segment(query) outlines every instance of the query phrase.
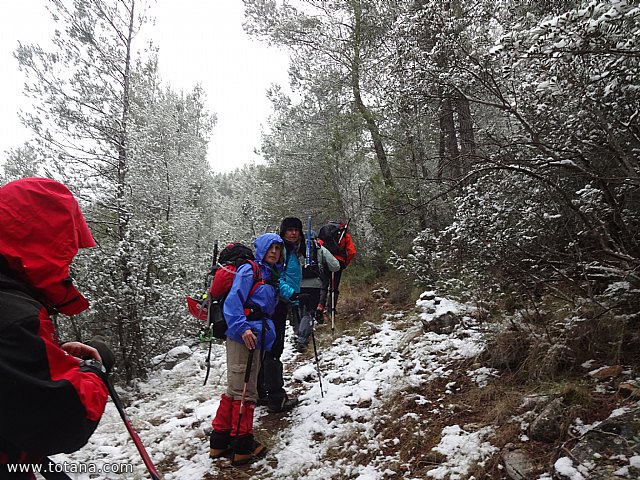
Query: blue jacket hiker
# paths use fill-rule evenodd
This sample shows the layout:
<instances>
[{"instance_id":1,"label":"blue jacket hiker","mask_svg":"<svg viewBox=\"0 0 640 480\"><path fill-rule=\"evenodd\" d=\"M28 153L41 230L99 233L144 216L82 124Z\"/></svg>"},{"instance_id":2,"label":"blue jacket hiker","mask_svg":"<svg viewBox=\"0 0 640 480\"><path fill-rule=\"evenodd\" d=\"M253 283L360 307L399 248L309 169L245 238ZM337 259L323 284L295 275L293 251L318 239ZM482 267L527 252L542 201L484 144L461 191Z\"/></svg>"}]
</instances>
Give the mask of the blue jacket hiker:
<instances>
[{"instance_id":1,"label":"blue jacket hiker","mask_svg":"<svg viewBox=\"0 0 640 480\"><path fill-rule=\"evenodd\" d=\"M256 336L258 341L256 348L260 350L270 351L276 338L273 322L270 317L274 313L278 300L278 294L274 295L275 274L280 278L280 271L283 266L281 261L274 267L265 262L264 258L270 246L274 243L282 244L282 240L277 234L265 234L258 237L254 242L256 261L260 269L260 273L264 284L258 286L249 299L246 298L253 285L253 269L250 263L245 263L238 268L233 284L223 304L223 312L228 328L226 333L227 337L239 343L243 343L242 334L248 329L252 330ZM264 338L266 349L261 346L263 324L262 317L256 320L248 320L243 309L246 304L259 309L266 317L266 328Z\"/></svg>"},{"instance_id":2,"label":"blue jacket hiker","mask_svg":"<svg viewBox=\"0 0 640 480\"><path fill-rule=\"evenodd\" d=\"M228 325L226 345L227 365L227 390L222 395L216 415L212 423L213 430L210 439L210 458L218 458L232 453L232 465L239 465L248 463L266 453L266 447L254 439L252 427L254 411L258 397L257 390L257 379L264 336L264 351L270 350L276 337L274 324L271 318L278 302L278 283L283 261L283 242L281 237L271 232L258 237L254 243L256 261L259 267L262 280L249 297L254 284L253 267L247 262L238 268L231 288L224 303L223 312ZM259 310L260 315L251 314L255 319L247 319L247 305L253 310Z\"/></svg>"}]
</instances>

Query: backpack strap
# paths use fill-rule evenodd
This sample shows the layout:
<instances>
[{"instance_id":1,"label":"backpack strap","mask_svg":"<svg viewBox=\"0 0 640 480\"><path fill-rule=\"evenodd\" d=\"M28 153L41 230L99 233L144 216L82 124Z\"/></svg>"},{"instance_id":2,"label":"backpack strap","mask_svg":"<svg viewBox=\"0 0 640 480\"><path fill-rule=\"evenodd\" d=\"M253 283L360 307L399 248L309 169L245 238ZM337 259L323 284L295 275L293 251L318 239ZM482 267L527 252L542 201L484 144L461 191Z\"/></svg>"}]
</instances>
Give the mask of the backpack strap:
<instances>
[{"instance_id":1,"label":"backpack strap","mask_svg":"<svg viewBox=\"0 0 640 480\"><path fill-rule=\"evenodd\" d=\"M265 283L262 276L259 266L256 262L252 260L246 261L251 264L253 271L253 285L248 295L247 300L248 300L258 287L260 285Z\"/></svg>"},{"instance_id":2,"label":"backpack strap","mask_svg":"<svg viewBox=\"0 0 640 480\"><path fill-rule=\"evenodd\" d=\"M248 303L250 298L260 285L265 284L265 282L263 278L258 264L255 261L249 260L247 262L251 264L253 271L253 284L250 290L245 303L244 308L244 313L248 320L256 320L263 317L262 313L260 308L256 306L249 306Z\"/></svg>"}]
</instances>

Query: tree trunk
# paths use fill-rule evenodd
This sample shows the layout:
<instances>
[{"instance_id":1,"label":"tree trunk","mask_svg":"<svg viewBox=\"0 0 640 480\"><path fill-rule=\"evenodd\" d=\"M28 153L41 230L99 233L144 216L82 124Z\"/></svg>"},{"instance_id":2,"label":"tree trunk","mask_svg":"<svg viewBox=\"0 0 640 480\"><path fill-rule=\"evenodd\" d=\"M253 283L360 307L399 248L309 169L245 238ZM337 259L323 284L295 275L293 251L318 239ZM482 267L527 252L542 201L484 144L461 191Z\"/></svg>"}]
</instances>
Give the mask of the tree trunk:
<instances>
[{"instance_id":1,"label":"tree trunk","mask_svg":"<svg viewBox=\"0 0 640 480\"><path fill-rule=\"evenodd\" d=\"M461 153L461 172L464 176L470 171L473 161L476 156L476 149L472 119L469 100L466 97L458 96L455 101L456 109L458 114L459 130Z\"/></svg>"},{"instance_id":2,"label":"tree trunk","mask_svg":"<svg viewBox=\"0 0 640 480\"><path fill-rule=\"evenodd\" d=\"M358 0L353 3L354 12L353 47L353 54L351 76L352 89L356 108L365 121L367 128L370 133L385 186L390 187L394 185L393 177L386 154L383 143L381 134L372 112L364 103L361 96L360 79L361 60L360 55L362 27L362 8Z\"/></svg>"},{"instance_id":3,"label":"tree trunk","mask_svg":"<svg viewBox=\"0 0 640 480\"><path fill-rule=\"evenodd\" d=\"M437 176L439 180L448 179L454 179L459 178L461 173L460 163L460 152L458 146L452 102L450 98L443 98L441 102L440 111L440 145L439 150L440 154L437 167Z\"/></svg>"},{"instance_id":4,"label":"tree trunk","mask_svg":"<svg viewBox=\"0 0 640 480\"><path fill-rule=\"evenodd\" d=\"M126 199L128 156L128 121L130 113L131 49L134 30L134 18L135 0L132 0L126 41L126 54L123 75L123 88L121 125L119 134L118 155L117 190L119 237L121 244L125 245L129 242L128 233L131 214L128 210ZM123 353L123 365L126 381L129 382L138 377L144 370L144 366L136 356L134 350L142 346L142 336L137 308L135 301L137 287L132 284L132 273L129 265L130 253L126 250L119 256L122 284L128 286L128 292L124 300L125 304L120 307L118 322L122 328L122 334L126 340L125 344L120 346Z\"/></svg>"},{"instance_id":5,"label":"tree trunk","mask_svg":"<svg viewBox=\"0 0 640 480\"><path fill-rule=\"evenodd\" d=\"M419 231L425 230L428 226L428 212L426 204L426 197L423 183L427 175L426 156L420 133L421 133L421 121L411 108L407 101L403 100L400 106L400 112L401 126L405 136L407 147L409 151L410 161L409 165L411 176L415 181L415 186L417 197L418 219L417 219Z\"/></svg>"}]
</instances>

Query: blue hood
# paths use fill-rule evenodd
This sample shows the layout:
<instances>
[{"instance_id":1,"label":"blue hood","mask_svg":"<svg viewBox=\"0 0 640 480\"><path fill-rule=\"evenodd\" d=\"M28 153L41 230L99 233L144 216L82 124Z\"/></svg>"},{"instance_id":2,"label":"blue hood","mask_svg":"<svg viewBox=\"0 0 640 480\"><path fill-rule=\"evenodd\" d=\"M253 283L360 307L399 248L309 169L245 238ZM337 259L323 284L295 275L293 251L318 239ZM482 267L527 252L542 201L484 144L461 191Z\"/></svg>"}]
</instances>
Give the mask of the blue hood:
<instances>
[{"instance_id":1,"label":"blue hood","mask_svg":"<svg viewBox=\"0 0 640 480\"><path fill-rule=\"evenodd\" d=\"M272 244L277 243L282 244L284 249L284 243L282 238L278 235L274 233L267 233L257 237L255 241L254 240L255 256L256 260L259 264L263 264L263 260L268 250Z\"/></svg>"}]
</instances>

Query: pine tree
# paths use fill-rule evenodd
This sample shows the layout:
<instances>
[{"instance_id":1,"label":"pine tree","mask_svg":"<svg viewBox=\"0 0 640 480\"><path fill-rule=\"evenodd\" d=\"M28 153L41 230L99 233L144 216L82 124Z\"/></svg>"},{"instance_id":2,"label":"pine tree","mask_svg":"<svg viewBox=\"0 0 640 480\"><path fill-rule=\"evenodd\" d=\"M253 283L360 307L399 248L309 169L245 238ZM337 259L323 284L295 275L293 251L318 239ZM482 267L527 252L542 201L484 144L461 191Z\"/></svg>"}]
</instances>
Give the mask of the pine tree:
<instances>
[{"instance_id":1,"label":"pine tree","mask_svg":"<svg viewBox=\"0 0 640 480\"><path fill-rule=\"evenodd\" d=\"M53 0L51 9L54 20L61 26L54 38L52 51L47 52L38 46L20 46L15 54L30 79L27 90L34 100L34 109L24 115L24 120L38 137L37 150L41 156L49 159L45 165L50 174L70 186L80 198L98 247L82 254L74 266L75 277L93 301L93 307L83 315L84 323L73 320L72 334L86 336L100 332L112 342L119 357L119 369L127 381L144 376L150 356L178 339L187 318L182 301L194 278L189 267L201 251L209 248L198 219L206 206L202 199L209 172L205 156L208 138L214 120L203 107L203 93L199 88L184 97L162 88L153 51L146 59L137 55L136 37L147 20L139 1L76 0L72 5L59 0Z\"/></svg>"}]
</instances>

